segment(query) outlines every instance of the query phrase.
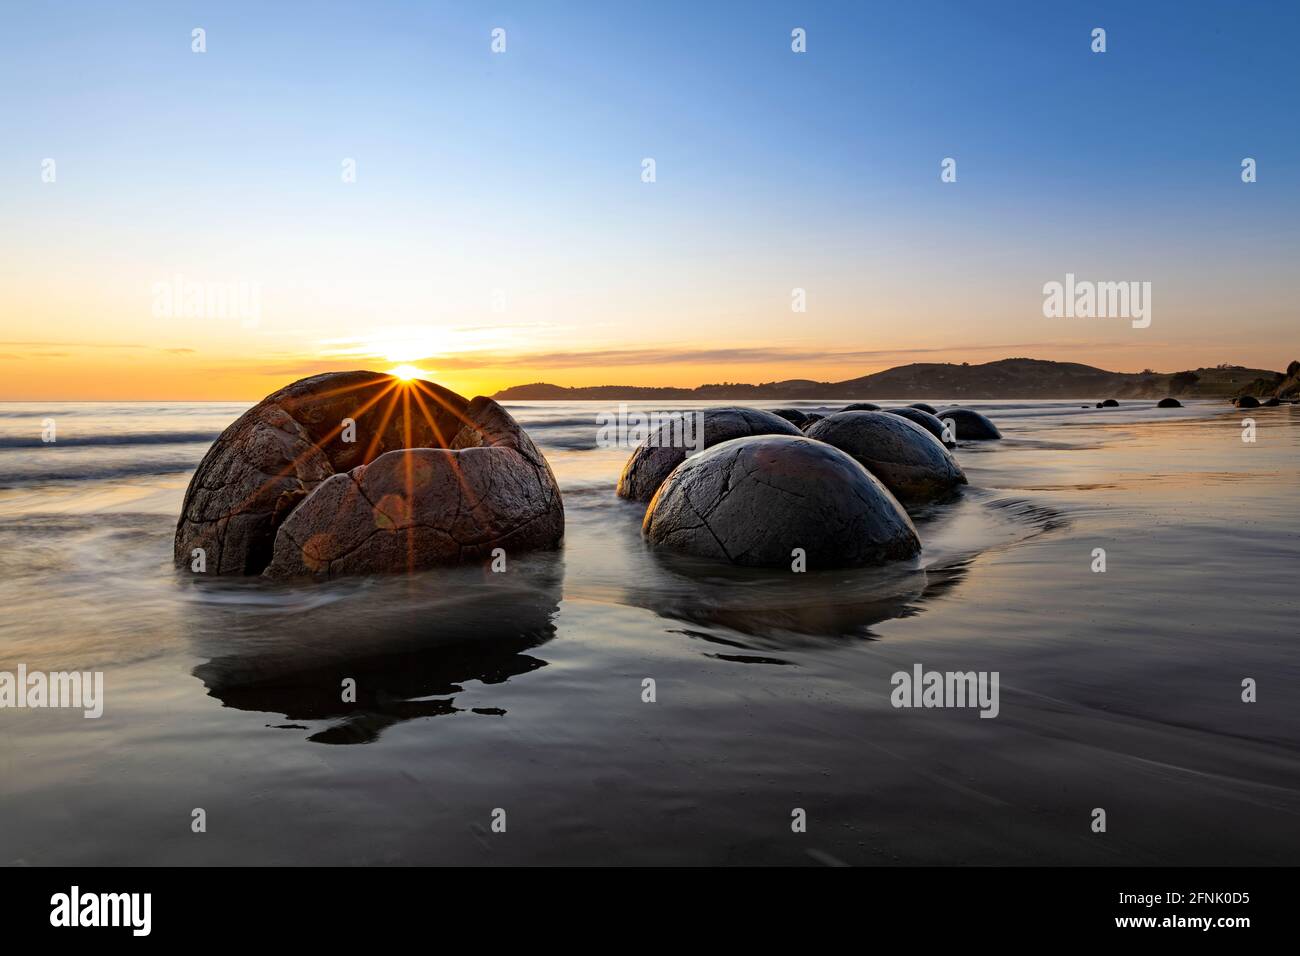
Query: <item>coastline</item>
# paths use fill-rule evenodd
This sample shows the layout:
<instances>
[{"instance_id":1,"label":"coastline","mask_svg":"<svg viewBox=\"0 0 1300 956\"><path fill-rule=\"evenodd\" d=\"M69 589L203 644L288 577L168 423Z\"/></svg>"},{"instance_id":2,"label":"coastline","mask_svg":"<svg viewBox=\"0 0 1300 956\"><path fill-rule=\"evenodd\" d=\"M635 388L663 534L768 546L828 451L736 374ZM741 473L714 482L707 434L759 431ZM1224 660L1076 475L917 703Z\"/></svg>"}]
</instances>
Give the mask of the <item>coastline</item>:
<instances>
[{"instance_id":1,"label":"coastline","mask_svg":"<svg viewBox=\"0 0 1300 956\"><path fill-rule=\"evenodd\" d=\"M588 409L525 404L518 413L557 470L570 518L564 551L528 570L538 616L511 620L517 640L495 642L479 656L344 640L398 640L405 620L477 613L445 603L435 587L357 583L311 595L248 586L196 590L177 580L167 557L185 473L92 480L97 499L81 500L57 485L0 492L4 598L14 611L0 630L0 663L106 671L104 716L16 711L0 749L0 841L6 864L492 863L1226 864L1290 864L1300 846L1291 822L1300 806L1300 718L1288 704L1300 689L1292 575L1300 527L1294 508L1300 416L1292 406L1257 412L1258 442L1241 442L1238 411L1205 402L1168 412L1012 402L989 407L1007 439L957 449L971 486L953 509L914 514L925 548L911 580L839 574L793 592L759 576L693 575L656 568L640 544L638 510L611 492L626 450L586 448L578 437L595 429ZM892 708L890 674L916 666L1001 673L1000 714ZM359 720L303 697L292 680L250 680L271 653L292 677L304 665L350 669L381 685ZM193 839L186 822L192 806L204 806L215 824L205 840ZM510 809L510 839L493 840L485 826L492 807ZM62 840L69 819L101 821L83 840ZM1111 820L1106 835L1091 833L1089 812L1104 804ZM1259 680L1258 703L1241 703L1239 678ZM808 833L790 834L791 807L808 810ZM651 675L659 687L656 704L641 701L641 680ZM1089 571L1095 547L1107 548L1107 572Z\"/></svg>"}]
</instances>

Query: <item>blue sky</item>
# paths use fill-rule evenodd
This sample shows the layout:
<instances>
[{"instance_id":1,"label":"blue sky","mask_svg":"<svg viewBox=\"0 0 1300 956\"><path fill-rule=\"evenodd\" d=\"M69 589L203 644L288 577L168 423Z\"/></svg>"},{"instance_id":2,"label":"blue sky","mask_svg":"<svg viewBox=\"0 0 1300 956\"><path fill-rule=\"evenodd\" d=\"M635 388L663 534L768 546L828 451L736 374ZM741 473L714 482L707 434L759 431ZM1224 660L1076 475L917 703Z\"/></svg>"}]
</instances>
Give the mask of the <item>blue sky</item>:
<instances>
[{"instance_id":1,"label":"blue sky","mask_svg":"<svg viewBox=\"0 0 1300 956\"><path fill-rule=\"evenodd\" d=\"M0 315L4 340L90 342L93 332L195 351L213 375L237 353L309 357L325 343L426 322L452 331L499 322L484 363L503 352L659 347L798 346L827 352L826 361L788 375L830 374L836 350L989 349L1135 368L1230 360L1281 367L1296 349L1288 279L1298 250L1300 5L1289 3L745 3L536 3L168 3L24 5L6 10L0 41L0 203L7 209L0 286L12 305ZM257 332L153 325L137 290L172 274L251 277L275 305ZM1158 315L1142 339L1121 324L1061 327L1042 319L1040 287L1066 273L1154 281ZM343 278L386 291L370 308L361 294L303 297L302 284ZM486 311L486 288L510 290L508 322ZM685 359L672 385L722 377ZM478 339L448 332L464 375ZM808 288L810 313L791 319L791 287ZM57 187L39 182L41 158L58 159ZM358 183L340 187L342 158L357 160ZM1258 159L1259 182L1240 183L1243 156ZM791 28L807 29L808 53L790 52ZM939 183L942 158L957 159L958 182ZM772 378L772 367L740 368L729 379ZM206 29L208 53L190 52L191 28ZM1107 53L1090 52L1090 30L1107 29ZM641 158L656 159L657 183L640 182ZM490 53L492 28L506 29L507 52ZM649 375L630 358L625 380ZM547 378L578 382L574 368Z\"/></svg>"}]
</instances>

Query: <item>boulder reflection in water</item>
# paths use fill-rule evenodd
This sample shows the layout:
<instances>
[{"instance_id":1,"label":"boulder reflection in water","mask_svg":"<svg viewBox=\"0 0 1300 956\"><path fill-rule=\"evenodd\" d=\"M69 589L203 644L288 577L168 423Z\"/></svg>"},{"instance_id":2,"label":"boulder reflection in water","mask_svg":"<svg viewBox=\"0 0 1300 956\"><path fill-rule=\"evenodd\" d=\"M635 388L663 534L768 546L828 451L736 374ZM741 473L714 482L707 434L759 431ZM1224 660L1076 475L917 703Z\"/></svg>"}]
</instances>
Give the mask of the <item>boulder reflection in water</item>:
<instances>
[{"instance_id":1,"label":"boulder reflection in water","mask_svg":"<svg viewBox=\"0 0 1300 956\"><path fill-rule=\"evenodd\" d=\"M515 561L507 574L495 574L482 568L447 568L398 578L390 577L296 590L259 584L197 586L188 616L189 636L197 654L207 659L192 670L213 696L230 708L279 714L292 721L329 721L308 738L321 743L369 743L388 727L402 721L469 711L490 715L504 714L500 708L457 706L456 697L470 681L494 685L545 666L545 661L525 653L552 638L560 596L561 569L557 556L545 555L529 563ZM346 693L346 680L355 681L355 694Z\"/></svg>"}]
</instances>

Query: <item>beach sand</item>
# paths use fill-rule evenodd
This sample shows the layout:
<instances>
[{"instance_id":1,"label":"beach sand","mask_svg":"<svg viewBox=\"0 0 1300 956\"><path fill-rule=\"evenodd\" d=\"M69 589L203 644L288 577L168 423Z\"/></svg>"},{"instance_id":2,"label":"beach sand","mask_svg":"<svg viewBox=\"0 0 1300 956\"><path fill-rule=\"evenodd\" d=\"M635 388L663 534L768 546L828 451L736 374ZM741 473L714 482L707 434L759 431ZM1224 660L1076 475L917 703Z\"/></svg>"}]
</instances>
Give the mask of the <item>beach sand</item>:
<instances>
[{"instance_id":1,"label":"beach sand","mask_svg":"<svg viewBox=\"0 0 1300 956\"><path fill-rule=\"evenodd\" d=\"M1300 651L1297 647L1300 408L1256 409L1257 442L1242 442L1241 413L1213 403L1157 412L1148 401L1100 411L1075 402L978 402L1007 438L956 449L971 484L960 501L914 514L925 551L917 567L814 573L746 572L654 555L640 542L641 507L613 495L627 449L594 449L595 404L510 406L548 456L565 492L568 532L563 552L517 559L503 576L478 567L309 588L203 581L171 567L172 535L185 483L212 435L240 411L236 406L0 406L0 668L104 671L106 710L96 721L70 710L0 710L0 864L114 864L1285 864L1300 851ZM890 676L914 667L1000 673L1000 714L988 720L972 709L894 709ZM48 413L66 421L64 447L38 448L20 441ZM78 435L121 434L120 446L76 446ZM339 701L342 678L358 680L358 704ZM1257 702L1242 702L1242 679L1257 681ZM206 810L207 832L191 832L193 809ZM791 831L794 809L806 810L807 832ZM1106 810L1106 832L1092 832L1093 809ZM1106 549L1106 573L1093 572L1095 548ZM506 833L491 828L495 808L506 810ZM644 679L654 679L656 701L643 702ZM180 435L132 444L131 435Z\"/></svg>"}]
</instances>

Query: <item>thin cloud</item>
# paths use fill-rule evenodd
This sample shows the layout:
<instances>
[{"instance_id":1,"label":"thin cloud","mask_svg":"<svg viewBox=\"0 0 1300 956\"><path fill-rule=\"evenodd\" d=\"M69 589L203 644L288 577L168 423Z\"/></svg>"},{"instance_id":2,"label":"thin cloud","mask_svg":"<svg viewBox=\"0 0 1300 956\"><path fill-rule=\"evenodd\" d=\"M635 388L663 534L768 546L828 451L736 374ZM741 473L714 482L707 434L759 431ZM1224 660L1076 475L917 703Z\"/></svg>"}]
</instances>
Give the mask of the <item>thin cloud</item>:
<instances>
[{"instance_id":1,"label":"thin cloud","mask_svg":"<svg viewBox=\"0 0 1300 956\"><path fill-rule=\"evenodd\" d=\"M10 346L39 348L44 347L91 348L140 349L144 349L149 347L139 344L94 342L56 341L32 340L0 340L0 346Z\"/></svg>"},{"instance_id":2,"label":"thin cloud","mask_svg":"<svg viewBox=\"0 0 1300 956\"><path fill-rule=\"evenodd\" d=\"M734 365L789 364L792 377L799 374L800 366L888 362L901 364L939 354L958 357L980 353L995 353L1000 357L1025 354L1029 350L1063 351L1089 347L1081 344L1039 343L1007 343L992 345L960 345L926 348L865 350L825 350L785 347L701 349L678 348L535 352L505 355L487 352L470 352L453 355L430 355L407 363L434 373L497 369L531 369L537 371L584 367L618 367L668 365ZM382 371L394 364L380 355L357 355L310 359L260 366L256 372L269 375L298 376L330 371L367 369Z\"/></svg>"},{"instance_id":3,"label":"thin cloud","mask_svg":"<svg viewBox=\"0 0 1300 956\"><path fill-rule=\"evenodd\" d=\"M441 356L433 355L411 362L418 366L446 370L467 370L489 368L525 368L548 369L597 366L644 366L668 364L731 365L786 363L795 364L839 364L907 359L939 354L952 355L987 353L1018 354L1024 350L1041 349L1082 348L1051 343L1005 343L993 345L950 345L926 348L861 350L833 350L786 347L723 348L701 349L677 348L637 349L608 349L537 352L506 355L478 352Z\"/></svg>"}]
</instances>

